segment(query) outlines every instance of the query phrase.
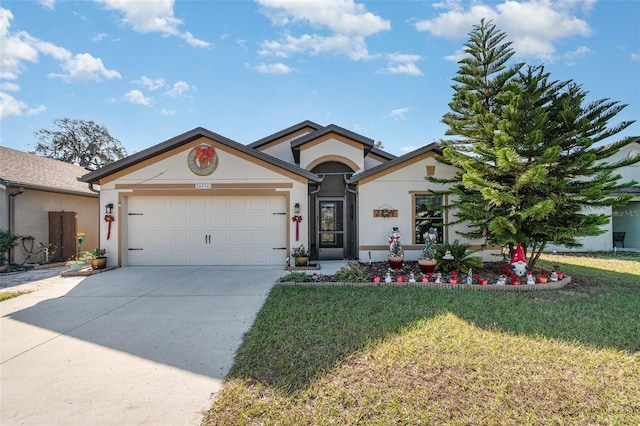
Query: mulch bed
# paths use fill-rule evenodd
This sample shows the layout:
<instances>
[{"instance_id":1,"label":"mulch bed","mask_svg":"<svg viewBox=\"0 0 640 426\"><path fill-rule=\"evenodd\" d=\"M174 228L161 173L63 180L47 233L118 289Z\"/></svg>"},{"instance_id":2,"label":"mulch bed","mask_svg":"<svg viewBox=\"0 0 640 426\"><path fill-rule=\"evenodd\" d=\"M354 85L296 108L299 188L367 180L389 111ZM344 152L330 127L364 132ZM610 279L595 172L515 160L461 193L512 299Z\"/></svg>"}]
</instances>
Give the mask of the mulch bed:
<instances>
[{"instance_id":1,"label":"mulch bed","mask_svg":"<svg viewBox=\"0 0 640 426\"><path fill-rule=\"evenodd\" d=\"M400 270L393 270L389 268L389 263L383 262L359 263L367 277L367 282L356 283L352 282L339 282L335 276L322 274L321 270L317 273L313 273L313 281L296 283L290 282L281 282L280 285L310 285L347 286L402 285L435 288L469 289L506 290L517 290L521 291L532 290L545 290L562 288L571 282L571 278L566 276L561 280L544 284L526 285L526 277L520 278L520 285L512 285L511 280L507 278L507 285L496 285L499 276L506 272L500 269L505 267L505 262L486 262L483 267L472 269L472 275L481 278L487 279L487 285L474 284L470 286L466 284L467 274L458 273L458 284L450 284L449 279L453 274L442 273L442 283L435 283L435 276L428 276L428 283L420 281L424 275L421 271L417 261L405 261ZM389 273L392 279L392 283L385 283L385 276ZM409 277L413 273L416 283L409 283ZM381 277L380 283L373 283L375 275ZM540 274L540 270L536 268L533 272L534 278ZM404 282L397 282L399 275L403 278Z\"/></svg>"}]
</instances>

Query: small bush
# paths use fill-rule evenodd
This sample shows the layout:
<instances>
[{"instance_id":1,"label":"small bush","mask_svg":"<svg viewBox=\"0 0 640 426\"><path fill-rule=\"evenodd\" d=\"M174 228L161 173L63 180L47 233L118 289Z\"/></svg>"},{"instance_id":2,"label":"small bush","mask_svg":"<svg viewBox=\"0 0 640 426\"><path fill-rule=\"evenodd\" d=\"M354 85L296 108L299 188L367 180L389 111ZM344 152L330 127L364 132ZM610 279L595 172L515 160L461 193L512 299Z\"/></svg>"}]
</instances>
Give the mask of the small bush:
<instances>
[{"instance_id":1,"label":"small bush","mask_svg":"<svg viewBox=\"0 0 640 426\"><path fill-rule=\"evenodd\" d=\"M469 245L460 243L457 239L452 243L444 243L436 244L434 252L434 257L437 262L435 268L444 272L456 271L464 273L468 272L470 268L475 268L482 267L484 264L481 257L475 256L471 256L475 251L469 252ZM443 259L443 258L448 250L454 258L452 259Z\"/></svg>"},{"instance_id":2,"label":"small bush","mask_svg":"<svg viewBox=\"0 0 640 426\"><path fill-rule=\"evenodd\" d=\"M309 275L303 272L294 272L280 278L278 282L307 282L312 281L312 277Z\"/></svg>"},{"instance_id":3,"label":"small bush","mask_svg":"<svg viewBox=\"0 0 640 426\"><path fill-rule=\"evenodd\" d=\"M346 282L367 282L368 280L367 274L365 269L359 262L355 261L349 261L347 265L343 266L338 270L334 276L337 281Z\"/></svg>"},{"instance_id":4,"label":"small bush","mask_svg":"<svg viewBox=\"0 0 640 426\"><path fill-rule=\"evenodd\" d=\"M11 232L7 230L0 230L0 265L4 264L7 259L7 255L8 251L16 246L21 237L17 235L11 234Z\"/></svg>"}]
</instances>

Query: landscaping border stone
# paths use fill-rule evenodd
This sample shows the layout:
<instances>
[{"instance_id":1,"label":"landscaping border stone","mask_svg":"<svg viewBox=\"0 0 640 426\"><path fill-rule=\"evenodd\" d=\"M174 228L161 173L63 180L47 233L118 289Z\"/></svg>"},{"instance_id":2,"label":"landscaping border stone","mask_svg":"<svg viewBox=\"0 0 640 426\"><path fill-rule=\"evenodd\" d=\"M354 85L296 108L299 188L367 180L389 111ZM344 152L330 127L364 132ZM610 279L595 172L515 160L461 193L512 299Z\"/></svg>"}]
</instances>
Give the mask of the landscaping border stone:
<instances>
[{"instance_id":1,"label":"landscaping border stone","mask_svg":"<svg viewBox=\"0 0 640 426\"><path fill-rule=\"evenodd\" d=\"M323 281L301 282L277 282L276 285L285 286L329 287L416 287L428 289L440 289L478 291L534 291L557 290L562 288L571 282L571 276L565 276L562 280L542 284L526 285L500 285L492 284L488 285L436 283L432 282L417 282L413 283L407 282L394 282L390 283L382 282L378 283L370 282L339 282Z\"/></svg>"}]
</instances>

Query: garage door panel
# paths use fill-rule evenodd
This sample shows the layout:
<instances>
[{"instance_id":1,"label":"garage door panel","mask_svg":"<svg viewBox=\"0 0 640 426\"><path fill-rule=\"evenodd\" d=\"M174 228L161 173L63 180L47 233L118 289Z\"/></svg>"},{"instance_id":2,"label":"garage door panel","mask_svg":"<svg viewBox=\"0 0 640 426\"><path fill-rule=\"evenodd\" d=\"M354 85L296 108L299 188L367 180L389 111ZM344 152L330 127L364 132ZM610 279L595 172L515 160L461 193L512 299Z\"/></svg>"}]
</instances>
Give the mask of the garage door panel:
<instances>
[{"instance_id":1,"label":"garage door panel","mask_svg":"<svg viewBox=\"0 0 640 426\"><path fill-rule=\"evenodd\" d=\"M281 214L286 210L285 197L177 197L173 198L153 197L130 197L128 210L138 215L128 216L128 247L142 250L129 250L128 264L133 265L267 264L279 264L284 262L285 251L280 249L286 246L286 216Z\"/></svg>"}]
</instances>

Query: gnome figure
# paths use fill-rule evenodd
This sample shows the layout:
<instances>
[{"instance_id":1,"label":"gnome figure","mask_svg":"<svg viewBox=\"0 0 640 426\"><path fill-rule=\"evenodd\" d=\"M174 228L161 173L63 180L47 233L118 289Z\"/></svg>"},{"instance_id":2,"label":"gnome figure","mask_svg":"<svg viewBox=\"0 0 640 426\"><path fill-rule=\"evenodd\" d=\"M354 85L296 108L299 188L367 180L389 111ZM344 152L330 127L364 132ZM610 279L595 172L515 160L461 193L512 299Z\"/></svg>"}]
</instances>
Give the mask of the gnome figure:
<instances>
[{"instance_id":1,"label":"gnome figure","mask_svg":"<svg viewBox=\"0 0 640 426\"><path fill-rule=\"evenodd\" d=\"M525 261L525 255L524 250L521 243L518 243L514 252L511 259L510 265L511 269L515 275L519 277L523 277L526 273L528 267Z\"/></svg>"}]
</instances>

